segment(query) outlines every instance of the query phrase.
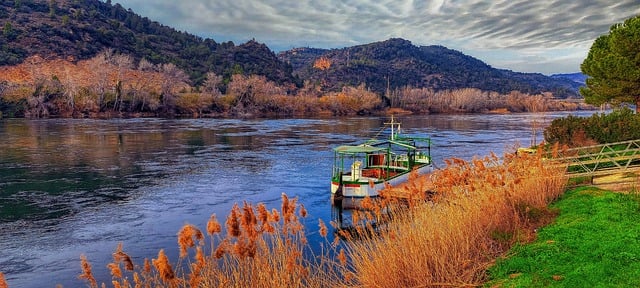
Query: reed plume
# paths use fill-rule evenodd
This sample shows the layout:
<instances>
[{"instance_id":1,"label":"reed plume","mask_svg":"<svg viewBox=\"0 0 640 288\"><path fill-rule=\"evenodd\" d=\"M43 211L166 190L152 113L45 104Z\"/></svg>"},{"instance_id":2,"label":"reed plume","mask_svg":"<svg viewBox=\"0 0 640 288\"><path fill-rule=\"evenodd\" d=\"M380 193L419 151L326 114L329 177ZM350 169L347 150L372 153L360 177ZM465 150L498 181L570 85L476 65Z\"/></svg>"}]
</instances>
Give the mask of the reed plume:
<instances>
[{"instance_id":1,"label":"reed plume","mask_svg":"<svg viewBox=\"0 0 640 288\"><path fill-rule=\"evenodd\" d=\"M215 213L211 215L209 220L207 223L207 233L211 236L221 232L222 230L221 226L216 217Z\"/></svg>"},{"instance_id":2,"label":"reed plume","mask_svg":"<svg viewBox=\"0 0 640 288\"><path fill-rule=\"evenodd\" d=\"M133 275L133 280L135 285L133 286L136 288L142 288L144 283L143 284L143 280L139 277L141 276L136 272L134 272Z\"/></svg>"},{"instance_id":3,"label":"reed plume","mask_svg":"<svg viewBox=\"0 0 640 288\"><path fill-rule=\"evenodd\" d=\"M271 233L275 232L275 229L271 223L273 218L270 214L265 204L261 203L257 204L258 219L261 224L260 228L261 232Z\"/></svg>"},{"instance_id":4,"label":"reed plume","mask_svg":"<svg viewBox=\"0 0 640 288\"><path fill-rule=\"evenodd\" d=\"M269 222L269 212L264 203L259 203L257 206L258 216L258 220L263 224Z\"/></svg>"},{"instance_id":5,"label":"reed plume","mask_svg":"<svg viewBox=\"0 0 640 288\"><path fill-rule=\"evenodd\" d=\"M82 272L83 273L78 276L79 279L84 279L89 282L89 286L92 288L97 288L98 286L97 282L94 277L92 273L92 268L85 255L81 255L81 264Z\"/></svg>"},{"instance_id":6,"label":"reed plume","mask_svg":"<svg viewBox=\"0 0 640 288\"><path fill-rule=\"evenodd\" d=\"M280 215L278 211L274 208L275 209L272 209L270 216L270 222L279 222L280 220Z\"/></svg>"},{"instance_id":7,"label":"reed plume","mask_svg":"<svg viewBox=\"0 0 640 288\"><path fill-rule=\"evenodd\" d=\"M249 239L255 239L258 235L258 231L257 227L258 220L252 206L246 202L244 202L242 210L242 216L240 220L241 229Z\"/></svg>"},{"instance_id":8,"label":"reed plume","mask_svg":"<svg viewBox=\"0 0 640 288\"><path fill-rule=\"evenodd\" d=\"M241 233L239 217L240 217L239 207L236 202L232 208L230 213L227 218L226 224L227 228L227 232L230 236L235 237L239 237Z\"/></svg>"},{"instance_id":9,"label":"reed plume","mask_svg":"<svg viewBox=\"0 0 640 288\"><path fill-rule=\"evenodd\" d=\"M302 218L306 218L308 214L308 213L304 205L302 204L300 204L300 206L299 213Z\"/></svg>"},{"instance_id":10,"label":"reed plume","mask_svg":"<svg viewBox=\"0 0 640 288\"><path fill-rule=\"evenodd\" d=\"M160 276L163 281L168 283L172 283L175 278L175 274L171 265L163 249L161 249L158 254L158 258L152 260L153 265L158 272Z\"/></svg>"},{"instance_id":11,"label":"reed plume","mask_svg":"<svg viewBox=\"0 0 640 288\"><path fill-rule=\"evenodd\" d=\"M3 273L1 271L0 274L0 288L8 288L8 283L7 283Z\"/></svg>"},{"instance_id":12,"label":"reed plume","mask_svg":"<svg viewBox=\"0 0 640 288\"><path fill-rule=\"evenodd\" d=\"M201 283L202 277L202 272L206 267L206 260L201 245L196 248L196 254L195 256L196 262L191 264L191 272L189 276L189 281L190 287L197 287Z\"/></svg>"},{"instance_id":13,"label":"reed plume","mask_svg":"<svg viewBox=\"0 0 640 288\"><path fill-rule=\"evenodd\" d=\"M322 237L327 237L328 231L327 227L322 220L323 219L319 219L319 232Z\"/></svg>"},{"instance_id":14,"label":"reed plume","mask_svg":"<svg viewBox=\"0 0 640 288\"><path fill-rule=\"evenodd\" d=\"M340 249L340 251L337 257L339 261L339 262L342 266L346 266L347 262L347 257L346 257L344 249Z\"/></svg>"},{"instance_id":15,"label":"reed plume","mask_svg":"<svg viewBox=\"0 0 640 288\"><path fill-rule=\"evenodd\" d=\"M143 272L148 275L151 274L151 263L148 258L145 258L144 261Z\"/></svg>"},{"instance_id":16,"label":"reed plume","mask_svg":"<svg viewBox=\"0 0 640 288\"><path fill-rule=\"evenodd\" d=\"M289 209L290 205L289 204L289 200L288 196L284 193L282 193L281 196L282 200L281 211L283 215L284 218L286 219L286 215L289 213ZM286 221L288 220L284 220Z\"/></svg>"},{"instance_id":17,"label":"reed plume","mask_svg":"<svg viewBox=\"0 0 640 288\"><path fill-rule=\"evenodd\" d=\"M114 263L124 263L125 270L130 271L134 271L134 265L132 260L130 256L124 252L123 251L123 244L119 243L117 247L115 252L113 254Z\"/></svg>"},{"instance_id":18,"label":"reed plume","mask_svg":"<svg viewBox=\"0 0 640 288\"><path fill-rule=\"evenodd\" d=\"M108 264L107 265L108 270L109 268L111 274L113 278L122 278L122 273L120 269L119 264L115 263L110 263Z\"/></svg>"},{"instance_id":19,"label":"reed plume","mask_svg":"<svg viewBox=\"0 0 640 288\"><path fill-rule=\"evenodd\" d=\"M214 253L214 257L217 259L221 259L224 256L228 249L229 244L229 240L228 239L224 239L216 249Z\"/></svg>"},{"instance_id":20,"label":"reed plume","mask_svg":"<svg viewBox=\"0 0 640 288\"><path fill-rule=\"evenodd\" d=\"M195 246L196 239L200 244L204 244L204 236L202 232L197 228L193 225L189 224L185 224L181 229L178 234L178 242L180 249L180 258L185 258L188 254L187 249Z\"/></svg>"}]
</instances>

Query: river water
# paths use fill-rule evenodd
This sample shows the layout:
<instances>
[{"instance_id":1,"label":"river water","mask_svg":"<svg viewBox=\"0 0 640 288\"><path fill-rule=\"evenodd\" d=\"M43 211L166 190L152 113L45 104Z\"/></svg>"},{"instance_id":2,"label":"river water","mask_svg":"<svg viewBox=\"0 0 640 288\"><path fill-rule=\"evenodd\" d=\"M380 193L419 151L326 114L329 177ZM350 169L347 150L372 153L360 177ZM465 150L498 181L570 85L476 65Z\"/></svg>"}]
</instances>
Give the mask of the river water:
<instances>
[{"instance_id":1,"label":"river water","mask_svg":"<svg viewBox=\"0 0 640 288\"><path fill-rule=\"evenodd\" d=\"M333 153L331 148L343 144L352 144L374 137L388 119L384 117L353 117L355 118L238 120L230 119L50 119L42 120L0 119L0 272L4 273L10 287L55 287L56 283L68 287L87 287L77 277L80 273L80 254L87 256L100 283L111 281L105 265L111 261L111 254L120 242L138 265L145 258L156 258L158 250L164 248L172 261L177 260L176 234L185 222L204 228L210 215L214 212L222 222L235 202L265 203L270 208L279 208L282 193L295 197L307 208L309 215L304 221L311 241L317 240L317 218L330 222L329 183ZM542 130L552 119L569 115L589 116L594 112L489 115L430 115L398 117L404 132L411 135L432 137L432 155L438 168L444 166L444 159L454 157L466 159L491 153L511 152L516 147L542 141Z\"/></svg>"}]
</instances>

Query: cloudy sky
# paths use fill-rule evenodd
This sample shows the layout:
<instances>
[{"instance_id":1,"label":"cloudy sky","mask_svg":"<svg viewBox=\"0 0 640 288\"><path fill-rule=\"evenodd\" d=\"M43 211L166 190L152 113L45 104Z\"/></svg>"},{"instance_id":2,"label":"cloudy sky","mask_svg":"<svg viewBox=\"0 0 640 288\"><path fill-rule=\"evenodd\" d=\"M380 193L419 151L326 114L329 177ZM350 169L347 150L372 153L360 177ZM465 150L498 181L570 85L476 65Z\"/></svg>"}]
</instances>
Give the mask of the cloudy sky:
<instances>
[{"instance_id":1,"label":"cloudy sky","mask_svg":"<svg viewBox=\"0 0 640 288\"><path fill-rule=\"evenodd\" d=\"M595 39L608 32L611 25L640 14L640 0L494 0L433 0L427 1L411 0L169 0L112 0L136 13L177 29L219 42L232 41L238 45L253 38L277 52L297 47L339 48L380 41L397 37L409 40L415 45L442 45L475 57L497 68L509 69L520 72L539 72L545 74L579 72L581 63Z\"/></svg>"}]
</instances>

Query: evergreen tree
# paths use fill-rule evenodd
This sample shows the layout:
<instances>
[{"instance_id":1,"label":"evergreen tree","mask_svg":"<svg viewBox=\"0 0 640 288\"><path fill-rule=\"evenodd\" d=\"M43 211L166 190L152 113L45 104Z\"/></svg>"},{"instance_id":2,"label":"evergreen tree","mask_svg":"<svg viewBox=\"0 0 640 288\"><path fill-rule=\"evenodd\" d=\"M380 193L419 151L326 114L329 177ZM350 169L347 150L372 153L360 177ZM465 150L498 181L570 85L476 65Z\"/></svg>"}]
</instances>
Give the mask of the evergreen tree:
<instances>
[{"instance_id":1,"label":"evergreen tree","mask_svg":"<svg viewBox=\"0 0 640 288\"><path fill-rule=\"evenodd\" d=\"M609 34L600 36L593 44L586 58L581 65L582 72L588 76L586 80L586 87L581 88L580 92L584 96L587 103L598 105L606 103L618 104L627 103L636 104L636 112L640 112L640 15L611 26Z\"/></svg>"}]
</instances>

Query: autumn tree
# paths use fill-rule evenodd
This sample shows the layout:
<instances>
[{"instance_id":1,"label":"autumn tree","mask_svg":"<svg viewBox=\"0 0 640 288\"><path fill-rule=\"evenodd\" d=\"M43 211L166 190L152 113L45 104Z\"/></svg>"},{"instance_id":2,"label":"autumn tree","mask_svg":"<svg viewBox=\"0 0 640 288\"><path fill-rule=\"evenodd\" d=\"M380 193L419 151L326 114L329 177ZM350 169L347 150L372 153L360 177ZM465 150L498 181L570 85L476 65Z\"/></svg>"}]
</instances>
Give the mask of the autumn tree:
<instances>
[{"instance_id":1,"label":"autumn tree","mask_svg":"<svg viewBox=\"0 0 640 288\"><path fill-rule=\"evenodd\" d=\"M275 96L284 94L281 88L276 85L272 82L267 80L265 76L256 75L246 76L237 74L232 76L232 81L228 84L227 94L233 98L234 109L238 112L256 112L251 110L274 111L279 108L275 100Z\"/></svg>"},{"instance_id":2,"label":"autumn tree","mask_svg":"<svg viewBox=\"0 0 640 288\"><path fill-rule=\"evenodd\" d=\"M328 76L328 70L331 66L332 63L331 60L325 57L320 57L314 61L313 67L322 71L324 71L324 78L321 84L321 86L326 84L326 83Z\"/></svg>"},{"instance_id":3,"label":"autumn tree","mask_svg":"<svg viewBox=\"0 0 640 288\"><path fill-rule=\"evenodd\" d=\"M325 57L319 57L321 58L316 59L314 63L313 67L322 71L329 69L332 63L331 60Z\"/></svg>"},{"instance_id":4,"label":"autumn tree","mask_svg":"<svg viewBox=\"0 0 640 288\"><path fill-rule=\"evenodd\" d=\"M587 75L586 86L580 89L580 93L584 96L587 103L597 105L608 103L615 104L628 103L636 105L636 113L640 111L640 16L636 16L621 23L615 24L610 28L609 34L598 37L591 47L587 57L581 65L582 72Z\"/></svg>"}]
</instances>

